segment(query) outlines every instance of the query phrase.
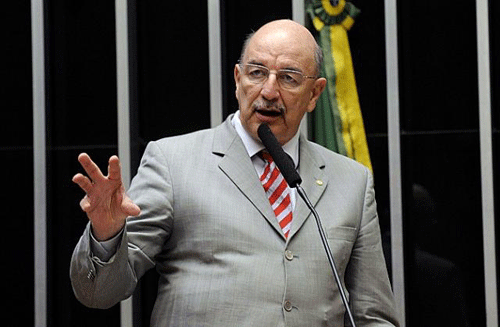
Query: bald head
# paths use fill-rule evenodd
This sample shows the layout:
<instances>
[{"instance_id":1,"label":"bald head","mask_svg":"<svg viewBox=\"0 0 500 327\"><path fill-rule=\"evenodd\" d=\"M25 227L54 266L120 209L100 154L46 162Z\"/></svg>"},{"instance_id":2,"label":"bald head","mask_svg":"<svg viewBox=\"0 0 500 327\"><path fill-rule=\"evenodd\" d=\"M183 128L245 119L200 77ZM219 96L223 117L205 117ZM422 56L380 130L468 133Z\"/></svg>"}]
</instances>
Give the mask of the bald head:
<instances>
[{"instance_id":1,"label":"bald head","mask_svg":"<svg viewBox=\"0 0 500 327\"><path fill-rule=\"evenodd\" d=\"M307 28L300 24L291 20L284 19L280 20L272 21L264 25L255 32L249 34L244 43L240 58L240 62L245 62L245 57L249 45L257 40L267 42L281 42L285 44L285 46L298 46L306 50L307 55L310 55L314 63L314 74L319 76L323 62L323 55L321 49L312 35ZM267 44L268 47L277 44Z\"/></svg>"}]
</instances>

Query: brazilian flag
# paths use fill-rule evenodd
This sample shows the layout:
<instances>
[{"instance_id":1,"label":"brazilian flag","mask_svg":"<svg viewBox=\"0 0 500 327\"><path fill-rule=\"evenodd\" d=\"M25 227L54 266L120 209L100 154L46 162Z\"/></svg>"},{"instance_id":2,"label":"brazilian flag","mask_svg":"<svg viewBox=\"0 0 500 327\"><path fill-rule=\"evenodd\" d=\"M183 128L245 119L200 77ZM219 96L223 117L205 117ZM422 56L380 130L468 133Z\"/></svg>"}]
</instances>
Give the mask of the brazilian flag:
<instances>
[{"instance_id":1,"label":"brazilian flag","mask_svg":"<svg viewBox=\"0 0 500 327\"><path fill-rule=\"evenodd\" d=\"M336 152L354 159L372 169L359 102L347 32L353 24L356 17L360 12L355 6L344 0L340 0L335 6L328 0L307 0L306 5L306 12L312 23L309 27L323 51L324 57L324 63L321 75L327 78L327 85L318 102L312 118L314 141Z\"/></svg>"}]
</instances>

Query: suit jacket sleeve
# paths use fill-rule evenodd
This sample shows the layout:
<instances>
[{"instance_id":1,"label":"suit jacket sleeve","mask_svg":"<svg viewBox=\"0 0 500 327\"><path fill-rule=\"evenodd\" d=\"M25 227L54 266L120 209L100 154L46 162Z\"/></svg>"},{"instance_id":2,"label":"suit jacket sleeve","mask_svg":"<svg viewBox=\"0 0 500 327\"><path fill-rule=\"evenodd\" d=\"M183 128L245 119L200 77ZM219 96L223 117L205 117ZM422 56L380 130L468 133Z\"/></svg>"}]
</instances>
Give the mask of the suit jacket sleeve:
<instances>
[{"instance_id":1,"label":"suit jacket sleeve","mask_svg":"<svg viewBox=\"0 0 500 327\"><path fill-rule=\"evenodd\" d=\"M366 170L367 179L362 216L359 228L359 232L353 248L348 266L346 268L345 280L350 299L351 306L356 324L363 326L399 326L394 309L395 306L382 248L379 223L376 205L372 175Z\"/></svg>"},{"instance_id":2,"label":"suit jacket sleeve","mask_svg":"<svg viewBox=\"0 0 500 327\"><path fill-rule=\"evenodd\" d=\"M163 157L155 143L150 143L145 150L138 173L132 182L128 193L137 205L142 209L140 218L129 217L119 246L116 253L105 263L92 253L90 243L90 222L74 250L70 267L70 276L74 293L80 302L89 307L105 309L132 295L138 280L145 272L154 266L154 257L160 252L165 240L169 237L172 226L172 191L170 185L169 173Z\"/></svg>"}]
</instances>

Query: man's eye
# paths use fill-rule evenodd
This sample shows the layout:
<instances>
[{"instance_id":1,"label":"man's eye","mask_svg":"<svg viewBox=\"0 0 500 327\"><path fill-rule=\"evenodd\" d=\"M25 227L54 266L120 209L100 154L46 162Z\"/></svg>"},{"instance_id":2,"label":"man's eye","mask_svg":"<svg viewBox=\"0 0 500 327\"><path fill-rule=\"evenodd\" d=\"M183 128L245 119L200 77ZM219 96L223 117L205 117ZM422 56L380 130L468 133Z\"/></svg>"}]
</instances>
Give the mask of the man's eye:
<instances>
[{"instance_id":1,"label":"man's eye","mask_svg":"<svg viewBox=\"0 0 500 327\"><path fill-rule=\"evenodd\" d=\"M285 72L282 72L280 75L280 80L290 85L296 85L300 84L299 81L299 77L297 74Z\"/></svg>"},{"instance_id":2,"label":"man's eye","mask_svg":"<svg viewBox=\"0 0 500 327\"><path fill-rule=\"evenodd\" d=\"M263 69L253 68L249 71L248 75L258 78L259 77L265 77L267 75L265 70Z\"/></svg>"}]
</instances>

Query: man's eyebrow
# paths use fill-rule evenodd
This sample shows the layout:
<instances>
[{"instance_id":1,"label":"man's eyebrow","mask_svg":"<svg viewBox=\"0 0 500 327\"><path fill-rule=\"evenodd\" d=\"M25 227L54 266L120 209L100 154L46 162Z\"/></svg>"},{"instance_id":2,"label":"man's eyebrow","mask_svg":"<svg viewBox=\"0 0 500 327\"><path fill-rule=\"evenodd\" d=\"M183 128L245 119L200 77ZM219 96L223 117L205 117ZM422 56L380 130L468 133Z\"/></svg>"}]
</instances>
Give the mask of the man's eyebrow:
<instances>
[{"instance_id":1,"label":"man's eyebrow","mask_svg":"<svg viewBox=\"0 0 500 327\"><path fill-rule=\"evenodd\" d=\"M250 64L257 65L261 66L266 67L263 63L255 60L250 60L248 63Z\"/></svg>"},{"instance_id":2,"label":"man's eyebrow","mask_svg":"<svg viewBox=\"0 0 500 327\"><path fill-rule=\"evenodd\" d=\"M279 69L282 70L290 71L294 72L303 73L302 70L296 67L295 67L289 66L291 67L286 67ZM267 68L270 69L270 68L265 65L261 62L256 60L251 60L247 62L250 64L252 64L262 66Z\"/></svg>"},{"instance_id":3,"label":"man's eyebrow","mask_svg":"<svg viewBox=\"0 0 500 327\"><path fill-rule=\"evenodd\" d=\"M301 69L294 67L287 67L283 68L280 70L284 70L296 72L303 73Z\"/></svg>"}]
</instances>

